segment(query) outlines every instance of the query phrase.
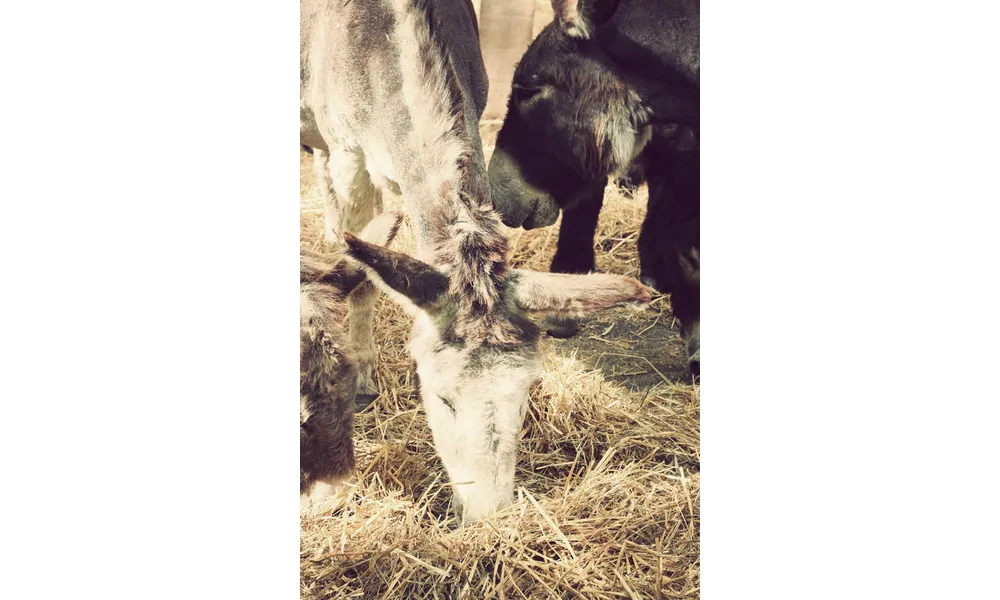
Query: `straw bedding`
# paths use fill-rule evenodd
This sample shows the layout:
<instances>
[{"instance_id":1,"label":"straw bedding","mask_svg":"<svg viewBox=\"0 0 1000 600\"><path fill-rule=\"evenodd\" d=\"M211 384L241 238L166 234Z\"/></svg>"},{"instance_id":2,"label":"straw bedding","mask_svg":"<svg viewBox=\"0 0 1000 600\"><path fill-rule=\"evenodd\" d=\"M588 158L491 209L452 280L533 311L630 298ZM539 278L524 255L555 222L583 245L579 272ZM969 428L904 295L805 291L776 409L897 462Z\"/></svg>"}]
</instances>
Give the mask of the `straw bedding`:
<instances>
[{"instance_id":1,"label":"straw bedding","mask_svg":"<svg viewBox=\"0 0 1000 600\"><path fill-rule=\"evenodd\" d=\"M699 387L660 378L657 384L630 390L569 350L547 339L543 375L533 389L518 454L516 504L491 518L460 530L450 512L451 493L413 384L412 360L404 349L411 321L396 305L381 297L376 315L379 399L355 420L358 470L339 509L322 516L301 517L301 594L303 598L603 598L697 598L699 594ZM636 236L646 201L644 188L634 197L610 186L598 230L598 270L637 276ZM555 249L557 226L533 231L511 231L513 264L545 271ZM303 245L319 245L323 218L319 192L312 183L311 160L302 155L301 233ZM648 309L621 317L669 324L669 301L659 296ZM412 235L405 226L393 248L412 249ZM627 348L628 340L607 340ZM651 366L663 357L648 356Z\"/></svg>"}]
</instances>

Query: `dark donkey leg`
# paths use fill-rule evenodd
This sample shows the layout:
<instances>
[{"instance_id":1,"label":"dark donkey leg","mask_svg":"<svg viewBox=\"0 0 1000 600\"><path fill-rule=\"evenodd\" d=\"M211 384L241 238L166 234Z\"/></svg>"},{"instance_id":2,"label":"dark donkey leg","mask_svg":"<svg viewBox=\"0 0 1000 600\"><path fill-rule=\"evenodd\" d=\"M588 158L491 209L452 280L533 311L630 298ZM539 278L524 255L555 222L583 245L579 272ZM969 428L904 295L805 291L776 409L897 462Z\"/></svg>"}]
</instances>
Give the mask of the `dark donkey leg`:
<instances>
[{"instance_id":1,"label":"dark donkey leg","mask_svg":"<svg viewBox=\"0 0 1000 600\"><path fill-rule=\"evenodd\" d=\"M640 186L645 182L645 176L641 160L634 160L625 171L625 172L614 180L615 184L630 194L635 194Z\"/></svg>"},{"instance_id":2,"label":"dark donkey leg","mask_svg":"<svg viewBox=\"0 0 1000 600\"><path fill-rule=\"evenodd\" d=\"M669 241L671 203L673 194L668 184L662 177L653 176L649 183L649 195L646 214L640 232L638 243L640 262L640 280L646 285L664 294L669 294L672 290L671 286L672 280L668 272L667 264L670 260L671 248Z\"/></svg>"},{"instance_id":3,"label":"dark donkey leg","mask_svg":"<svg viewBox=\"0 0 1000 600\"><path fill-rule=\"evenodd\" d=\"M604 186L600 181L589 185L578 201L563 209L562 219L557 244L557 250L550 267L550 272L577 274L595 271L595 262L594 239L599 215L603 204ZM553 337L568 338L579 332L581 324L578 320L569 318L548 318L545 324L548 334Z\"/></svg>"},{"instance_id":4,"label":"dark donkey leg","mask_svg":"<svg viewBox=\"0 0 1000 600\"><path fill-rule=\"evenodd\" d=\"M563 211L556 252L550 267L551 272L576 274L592 272L595 268L595 260L594 239L599 215L602 208L605 186L601 181L589 185L578 201L564 208Z\"/></svg>"},{"instance_id":5,"label":"dark donkey leg","mask_svg":"<svg viewBox=\"0 0 1000 600\"><path fill-rule=\"evenodd\" d=\"M671 306L675 316L681 324L681 332L686 345L689 371L695 376L700 376L700 258L699 237L700 219L696 217L687 221L674 225L668 237L669 249L668 276L672 283Z\"/></svg>"},{"instance_id":6,"label":"dark donkey leg","mask_svg":"<svg viewBox=\"0 0 1000 600\"><path fill-rule=\"evenodd\" d=\"M671 293L671 305L674 315L681 324L681 332L686 344L689 370L694 375L700 375L700 159L698 149L679 149L669 140L654 150L657 168L654 173L647 170L650 198L639 242L640 259L643 282L663 293Z\"/></svg>"}]
</instances>

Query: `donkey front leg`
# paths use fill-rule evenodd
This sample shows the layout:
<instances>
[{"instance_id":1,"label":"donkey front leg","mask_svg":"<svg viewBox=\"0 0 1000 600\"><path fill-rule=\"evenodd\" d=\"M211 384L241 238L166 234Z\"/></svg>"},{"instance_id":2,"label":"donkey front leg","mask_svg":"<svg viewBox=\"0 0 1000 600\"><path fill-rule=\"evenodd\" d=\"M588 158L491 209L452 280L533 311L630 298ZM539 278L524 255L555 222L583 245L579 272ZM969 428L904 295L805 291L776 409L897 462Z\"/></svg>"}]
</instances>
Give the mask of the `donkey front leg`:
<instances>
[{"instance_id":1,"label":"donkey front leg","mask_svg":"<svg viewBox=\"0 0 1000 600\"><path fill-rule=\"evenodd\" d=\"M599 182L590 185L575 203L564 208L557 243L557 249L549 270L555 273L584 274L595 270L595 258L594 241L598 219L602 207L605 187L603 183ZM581 320L568 317L548 317L544 325L550 337L567 338L576 335L582 327Z\"/></svg>"},{"instance_id":2,"label":"donkey front leg","mask_svg":"<svg viewBox=\"0 0 1000 600\"><path fill-rule=\"evenodd\" d=\"M599 215L602 209L605 186L601 181L589 185L577 201L563 209L562 220L557 242L557 249L549 270L555 273L583 274L595 271L595 256L594 241Z\"/></svg>"},{"instance_id":3,"label":"donkey front leg","mask_svg":"<svg viewBox=\"0 0 1000 600\"><path fill-rule=\"evenodd\" d=\"M681 327L681 333L687 347L689 372L694 376L700 376L700 207L699 156L697 152L676 152L668 155L662 163L666 166L649 179L649 202L638 245L643 282L663 293L671 293L671 308Z\"/></svg>"},{"instance_id":4,"label":"donkey front leg","mask_svg":"<svg viewBox=\"0 0 1000 600\"><path fill-rule=\"evenodd\" d=\"M328 243L342 244L344 232L358 233L377 215L383 211L381 193L372 182L366 169L363 155L359 152L341 148L333 148L329 152L314 147L314 171L324 199L325 226L324 237Z\"/></svg>"},{"instance_id":5,"label":"donkey front leg","mask_svg":"<svg viewBox=\"0 0 1000 600\"><path fill-rule=\"evenodd\" d=\"M329 154L315 149L317 177L324 195L326 220L325 235L328 242L341 243L344 232L358 234L383 208L380 190L373 184L365 166L364 156L360 152L334 147ZM359 387L355 402L359 411L367 407L379 394L375 380L375 349L373 335L373 319L374 305L377 295L373 284L366 281L356 287L348 297L349 339L359 366Z\"/></svg>"}]
</instances>

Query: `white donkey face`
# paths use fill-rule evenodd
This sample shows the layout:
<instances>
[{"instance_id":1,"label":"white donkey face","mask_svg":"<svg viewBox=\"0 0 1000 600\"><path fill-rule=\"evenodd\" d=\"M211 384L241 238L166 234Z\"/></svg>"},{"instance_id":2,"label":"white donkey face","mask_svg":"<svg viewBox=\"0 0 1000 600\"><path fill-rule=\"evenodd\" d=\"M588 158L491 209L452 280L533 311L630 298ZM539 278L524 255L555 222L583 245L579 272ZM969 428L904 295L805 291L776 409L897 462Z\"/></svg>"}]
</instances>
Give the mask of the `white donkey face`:
<instances>
[{"instance_id":1,"label":"white donkey face","mask_svg":"<svg viewBox=\"0 0 1000 600\"><path fill-rule=\"evenodd\" d=\"M541 358L537 348L537 335L513 347L502 348L443 341L429 316L417 316L410 350L416 362L420 394L433 436L435 446L453 485L455 505L463 522L481 518L509 504L513 499L517 443L527 409L530 389L541 373Z\"/></svg>"},{"instance_id":2,"label":"white donkey face","mask_svg":"<svg viewBox=\"0 0 1000 600\"><path fill-rule=\"evenodd\" d=\"M460 314L462 303L454 295L448 277L436 268L411 257L360 240L345 233L349 255L361 262L371 280L416 317L409 349L416 362L420 391L437 451L448 473L463 523L486 516L513 501L517 442L523 425L530 389L541 373L541 358L538 347L540 329L525 316L529 315L583 316L620 303L649 301L649 292L636 280L612 274L569 275L513 270L508 272L493 315L476 317ZM501 341L478 335L463 335L485 318L502 322L507 336Z\"/></svg>"}]
</instances>

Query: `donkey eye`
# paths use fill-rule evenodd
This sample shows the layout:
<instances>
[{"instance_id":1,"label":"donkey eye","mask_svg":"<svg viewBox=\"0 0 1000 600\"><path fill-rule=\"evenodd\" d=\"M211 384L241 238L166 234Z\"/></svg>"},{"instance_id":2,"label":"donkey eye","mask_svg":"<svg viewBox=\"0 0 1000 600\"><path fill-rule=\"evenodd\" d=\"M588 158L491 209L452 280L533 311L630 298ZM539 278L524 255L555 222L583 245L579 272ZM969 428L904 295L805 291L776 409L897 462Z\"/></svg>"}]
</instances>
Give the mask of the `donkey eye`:
<instances>
[{"instance_id":1,"label":"donkey eye","mask_svg":"<svg viewBox=\"0 0 1000 600\"><path fill-rule=\"evenodd\" d=\"M452 400L445 398L439 395L438 398L452 413L454 415L456 414L456 410L454 406L454 402Z\"/></svg>"},{"instance_id":2,"label":"donkey eye","mask_svg":"<svg viewBox=\"0 0 1000 600\"><path fill-rule=\"evenodd\" d=\"M527 104L540 92L542 88L538 86L514 84L512 88L512 92L518 104Z\"/></svg>"}]
</instances>

